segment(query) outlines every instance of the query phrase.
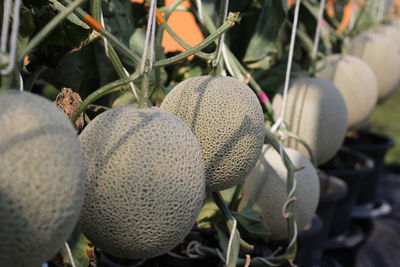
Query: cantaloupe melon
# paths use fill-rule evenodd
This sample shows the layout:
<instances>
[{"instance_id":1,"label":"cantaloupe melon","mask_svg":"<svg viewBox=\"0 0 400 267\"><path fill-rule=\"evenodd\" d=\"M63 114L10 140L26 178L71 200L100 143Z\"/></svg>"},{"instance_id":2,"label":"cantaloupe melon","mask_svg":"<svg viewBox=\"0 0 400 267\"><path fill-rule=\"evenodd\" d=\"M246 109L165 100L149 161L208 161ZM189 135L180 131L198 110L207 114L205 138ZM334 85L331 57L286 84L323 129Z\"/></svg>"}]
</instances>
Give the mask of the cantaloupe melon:
<instances>
[{"instance_id":1,"label":"cantaloupe melon","mask_svg":"<svg viewBox=\"0 0 400 267\"><path fill-rule=\"evenodd\" d=\"M38 266L50 259L63 247L64 243L69 237L78 219L80 210L83 203L84 169L84 159L77 135L72 125L66 116L56 105L45 99L36 95L14 91L10 91L0 94L0 261L0 266Z\"/></svg>"},{"instance_id":2,"label":"cantaloupe melon","mask_svg":"<svg viewBox=\"0 0 400 267\"><path fill-rule=\"evenodd\" d=\"M375 74L366 62L355 56L335 54L327 57L318 64L318 68L325 64L326 64L325 68L316 73L317 77L323 78L328 80L334 84L336 88L340 91L345 101L348 112L348 120L349 128L352 130L356 129L364 124L372 112L376 105L378 94L378 86Z\"/></svg>"},{"instance_id":3,"label":"cantaloupe melon","mask_svg":"<svg viewBox=\"0 0 400 267\"><path fill-rule=\"evenodd\" d=\"M80 220L81 230L93 244L108 254L119 257L137 259L154 257L164 253L176 246L185 237L192 227L200 210L205 192L205 178L204 163L199 145L190 129L179 118L159 108L137 109L131 104L106 111L95 118L79 136L84 151L87 177L85 201Z\"/></svg>"},{"instance_id":4,"label":"cantaloupe melon","mask_svg":"<svg viewBox=\"0 0 400 267\"><path fill-rule=\"evenodd\" d=\"M368 63L374 72L377 78L379 91L378 98L380 100L384 99L390 95L399 81L400 65L400 56L399 51L395 44L382 34L377 32L366 32L352 39L349 44L349 54L359 57Z\"/></svg>"},{"instance_id":5,"label":"cantaloupe melon","mask_svg":"<svg viewBox=\"0 0 400 267\"><path fill-rule=\"evenodd\" d=\"M346 105L342 96L332 83L327 80L321 78L302 77L293 80L288 91L284 121L287 122L291 132L300 137L309 145L315 157L318 165L327 162L338 151L342 144L346 134L348 126L348 115ZM299 151L304 155L309 157L309 153L301 143L293 139L287 138L284 145ZM279 115L282 105L282 90L273 98L273 108Z\"/></svg>"},{"instance_id":6,"label":"cantaloupe melon","mask_svg":"<svg viewBox=\"0 0 400 267\"><path fill-rule=\"evenodd\" d=\"M286 221L282 214L282 208L287 198L287 171L283 163L280 155L270 145L264 145L263 150L255 167L246 179L243 187L242 198L240 205L242 208L251 199L259 206L263 222L265 223L271 232L271 240L279 240L286 239L288 236ZM308 159L300 153L295 150L285 147L285 151L296 167L305 167L302 170L295 173L296 185L295 195L298 199L295 203L295 217L299 231L311 223L312 218L314 215L318 204L319 196L319 179L316 170Z\"/></svg>"},{"instance_id":7,"label":"cantaloupe melon","mask_svg":"<svg viewBox=\"0 0 400 267\"><path fill-rule=\"evenodd\" d=\"M180 83L169 93L161 104L161 108L170 112L183 119L192 130L200 144L205 161L207 186L212 191L224 190L242 182L254 166L261 151L264 140L264 120L261 106L254 92L245 84L231 77L221 77L201 76L188 79Z\"/></svg>"}]
</instances>

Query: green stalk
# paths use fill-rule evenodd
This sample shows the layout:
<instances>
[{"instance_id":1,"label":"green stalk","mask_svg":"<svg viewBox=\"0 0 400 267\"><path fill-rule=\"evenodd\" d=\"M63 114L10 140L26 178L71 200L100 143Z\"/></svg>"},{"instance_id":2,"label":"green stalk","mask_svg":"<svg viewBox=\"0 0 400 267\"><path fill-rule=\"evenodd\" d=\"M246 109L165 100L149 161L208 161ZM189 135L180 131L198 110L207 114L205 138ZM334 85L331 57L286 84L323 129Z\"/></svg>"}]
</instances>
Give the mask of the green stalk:
<instances>
[{"instance_id":1,"label":"green stalk","mask_svg":"<svg viewBox=\"0 0 400 267\"><path fill-rule=\"evenodd\" d=\"M145 71L142 75L141 86L141 96L139 100L139 108L144 108L148 107L149 99L149 74L146 65L146 70ZM145 64L148 65L147 63Z\"/></svg>"},{"instance_id":2,"label":"green stalk","mask_svg":"<svg viewBox=\"0 0 400 267\"><path fill-rule=\"evenodd\" d=\"M139 66L140 64L140 57L137 55L132 51L130 49L111 33L107 30L106 29L102 29L102 31L98 33L100 34L107 39L110 43L112 45L125 55L135 63L135 65ZM74 10L74 14L78 16L78 17L82 22L86 23L84 18L89 15L81 8L76 8L76 10ZM71 1L69 0L63 0L61 1L69 3Z\"/></svg>"},{"instance_id":3,"label":"green stalk","mask_svg":"<svg viewBox=\"0 0 400 267\"><path fill-rule=\"evenodd\" d=\"M124 67L117 53L113 47L105 42L104 43L104 47L109 50L108 51L108 55L107 56L111 62L119 77L120 78L127 78L129 75L124 71ZM100 22L101 20L101 6L102 0L93 0L92 3L92 12L94 19Z\"/></svg>"},{"instance_id":4,"label":"green stalk","mask_svg":"<svg viewBox=\"0 0 400 267\"><path fill-rule=\"evenodd\" d=\"M230 231L232 230L234 217L233 216L219 192L212 192L213 199L215 203L218 207L226 219L228 228ZM252 251L254 250L254 246L249 244L245 241L241 239L238 230L236 230L237 233L240 239L240 243L241 247L248 251Z\"/></svg>"},{"instance_id":5,"label":"green stalk","mask_svg":"<svg viewBox=\"0 0 400 267\"><path fill-rule=\"evenodd\" d=\"M217 73L217 67L219 64L219 62L220 58L217 58L218 56L219 51L222 49L223 41L223 35L221 35L218 40L217 43L216 49L214 55L214 59L211 65L212 65L213 70L211 71ZM227 0L222 0L220 4L220 8L219 17L220 23L222 24L225 18L225 5L227 4Z\"/></svg>"},{"instance_id":6,"label":"green stalk","mask_svg":"<svg viewBox=\"0 0 400 267\"><path fill-rule=\"evenodd\" d=\"M100 22L101 20L101 10L102 0L92 0L91 3L91 12L94 19Z\"/></svg>"},{"instance_id":7,"label":"green stalk","mask_svg":"<svg viewBox=\"0 0 400 267\"><path fill-rule=\"evenodd\" d=\"M197 46L193 47L192 48L173 57L157 61L154 65L156 67L160 67L168 65L176 62L186 58L187 57L196 53L205 48L212 43L221 35L232 27L233 27L235 23L239 21L239 14L237 13L230 13L227 18L226 22L216 31L210 35L199 44Z\"/></svg>"},{"instance_id":8,"label":"green stalk","mask_svg":"<svg viewBox=\"0 0 400 267\"><path fill-rule=\"evenodd\" d=\"M132 82L140 77L140 72L136 72L126 78L123 78L105 85L92 93L87 97L85 99L78 107L74 112L71 117L71 121L74 123L79 116L86 108L89 105L98 99L113 92L119 91L120 90L119 86L122 86L128 83Z\"/></svg>"},{"instance_id":9,"label":"green stalk","mask_svg":"<svg viewBox=\"0 0 400 267\"><path fill-rule=\"evenodd\" d=\"M48 34L56 28L58 24L62 22L64 18L68 16L70 14L84 2L86 0L76 0L72 2L71 2L69 6L64 10L57 15L43 28L33 37L25 48L21 53L18 58L18 61L22 61L25 55L26 55L34 49Z\"/></svg>"},{"instance_id":10,"label":"green stalk","mask_svg":"<svg viewBox=\"0 0 400 267\"><path fill-rule=\"evenodd\" d=\"M294 185L294 175L296 168L285 151L282 148L282 159L287 170L287 193L289 194L292 189ZM287 210L288 214L287 221L288 233L289 241L293 239L295 232L295 220L294 216L295 212L294 203L292 200L287 206ZM265 135L268 143L280 154L280 150L281 145L276 138L269 128L265 127ZM294 260L297 250L297 246L296 241L293 246L288 247L285 253L288 260Z\"/></svg>"}]
</instances>

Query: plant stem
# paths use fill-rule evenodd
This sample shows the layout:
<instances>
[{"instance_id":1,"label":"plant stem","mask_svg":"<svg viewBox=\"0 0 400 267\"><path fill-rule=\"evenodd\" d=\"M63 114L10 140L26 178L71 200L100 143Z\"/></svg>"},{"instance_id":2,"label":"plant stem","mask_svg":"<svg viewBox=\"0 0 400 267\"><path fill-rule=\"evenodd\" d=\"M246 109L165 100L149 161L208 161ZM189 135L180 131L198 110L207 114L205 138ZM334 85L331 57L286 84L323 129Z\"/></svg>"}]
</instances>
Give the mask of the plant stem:
<instances>
[{"instance_id":1,"label":"plant stem","mask_svg":"<svg viewBox=\"0 0 400 267\"><path fill-rule=\"evenodd\" d=\"M287 170L287 193L289 194L294 186L294 175L296 168L283 148L281 151L281 145L269 128L265 127L265 136L269 144L279 153L282 151L281 157ZM294 203L292 200L287 206L287 214L288 212L287 220L288 234L289 240L292 240L295 235L295 224L296 224L294 216L295 212ZM295 241L292 246L287 247L285 254L288 260L294 260L297 249L297 245Z\"/></svg>"},{"instance_id":2,"label":"plant stem","mask_svg":"<svg viewBox=\"0 0 400 267\"><path fill-rule=\"evenodd\" d=\"M111 62L119 77L120 78L127 78L129 75L125 70L123 65L117 53L113 47L108 43L106 38L103 37L103 41L104 47L107 52L106 55ZM100 21L101 21L101 16L102 12L101 5L102 0L93 0L92 3L92 13L95 20ZM135 98L136 97L136 93L134 93ZM131 89L135 90L134 88Z\"/></svg>"},{"instance_id":3,"label":"plant stem","mask_svg":"<svg viewBox=\"0 0 400 267\"><path fill-rule=\"evenodd\" d=\"M222 34L219 38L217 42L216 50L214 54L215 56L213 61L211 65L212 65L213 71L217 72L217 67L219 64L220 59L221 55L221 51L224 40L224 34ZM219 16L220 24L222 25L226 15L226 12L225 8L228 3L228 0L222 0L220 4L220 11Z\"/></svg>"},{"instance_id":4,"label":"plant stem","mask_svg":"<svg viewBox=\"0 0 400 267\"><path fill-rule=\"evenodd\" d=\"M136 66L140 66L140 57L137 55L132 51L124 44L119 40L111 33L107 30L102 27L100 23L96 20L95 20L89 15L81 8L77 8L74 12L78 17L79 19L98 32L104 37L115 47L122 53L125 55L134 62ZM94 20L98 28L94 28L94 25L89 22L90 20ZM67 2L68 4L71 0L65 0L62 2Z\"/></svg>"},{"instance_id":5,"label":"plant stem","mask_svg":"<svg viewBox=\"0 0 400 267\"><path fill-rule=\"evenodd\" d=\"M233 224L232 222L234 218L233 216L219 192L212 192L213 199L215 203L221 211L227 221L227 225L230 231L231 229L232 231ZM240 238L240 234L237 230L236 231L239 236L240 240L240 244L245 250L252 251L254 250L254 246L249 244Z\"/></svg>"},{"instance_id":6,"label":"plant stem","mask_svg":"<svg viewBox=\"0 0 400 267\"><path fill-rule=\"evenodd\" d=\"M91 3L91 12L94 19L100 22L101 20L101 10L102 0L92 0Z\"/></svg>"},{"instance_id":7,"label":"plant stem","mask_svg":"<svg viewBox=\"0 0 400 267\"><path fill-rule=\"evenodd\" d=\"M85 99L78 107L74 112L71 117L71 121L74 123L81 113L85 110L87 106L95 101L99 98L109 94L113 92L118 91L121 89L117 87L124 85L137 79L141 76L139 72L136 72L126 78L123 78L105 85L92 93L87 97Z\"/></svg>"},{"instance_id":8,"label":"plant stem","mask_svg":"<svg viewBox=\"0 0 400 267\"><path fill-rule=\"evenodd\" d=\"M149 74L147 68L146 69L142 76L141 85L141 96L139 100L139 108L144 108L148 107L149 97Z\"/></svg>"},{"instance_id":9,"label":"plant stem","mask_svg":"<svg viewBox=\"0 0 400 267\"><path fill-rule=\"evenodd\" d=\"M49 33L55 29L58 24L62 22L64 18L68 16L70 14L84 2L86 0L75 0L68 5L68 7L57 15L48 23L33 37L25 48L20 54L18 58L18 61L22 61L25 55L26 55L36 47Z\"/></svg>"},{"instance_id":10,"label":"plant stem","mask_svg":"<svg viewBox=\"0 0 400 267\"><path fill-rule=\"evenodd\" d=\"M227 18L226 22L216 31L210 35L199 44L197 46L193 47L192 48L173 57L157 61L154 65L156 67L160 67L168 65L176 62L180 60L184 59L189 56L196 53L205 48L212 43L221 35L232 27L233 27L235 23L239 21L239 14L237 13L230 13Z\"/></svg>"}]
</instances>

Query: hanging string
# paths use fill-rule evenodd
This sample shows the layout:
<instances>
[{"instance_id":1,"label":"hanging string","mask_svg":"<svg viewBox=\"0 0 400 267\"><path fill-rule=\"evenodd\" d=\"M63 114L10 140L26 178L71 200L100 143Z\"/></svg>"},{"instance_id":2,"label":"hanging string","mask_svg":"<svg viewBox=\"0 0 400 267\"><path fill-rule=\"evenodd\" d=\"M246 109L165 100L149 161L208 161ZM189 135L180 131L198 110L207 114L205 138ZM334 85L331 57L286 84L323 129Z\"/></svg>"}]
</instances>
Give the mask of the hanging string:
<instances>
[{"instance_id":1,"label":"hanging string","mask_svg":"<svg viewBox=\"0 0 400 267\"><path fill-rule=\"evenodd\" d=\"M3 17L2 26L1 39L0 52L6 52L7 47L7 43L9 28L10 18L11 0L5 0L4 3Z\"/></svg>"},{"instance_id":2,"label":"hanging string","mask_svg":"<svg viewBox=\"0 0 400 267\"><path fill-rule=\"evenodd\" d=\"M355 11L356 7L355 9L356 4L358 4L358 0L351 0L351 10L350 15L349 30L352 30L354 28L355 24Z\"/></svg>"},{"instance_id":3,"label":"hanging string","mask_svg":"<svg viewBox=\"0 0 400 267\"><path fill-rule=\"evenodd\" d=\"M153 66L154 58L154 48L155 36L156 18L156 14L157 0L151 0L149 12L149 16L147 24L147 28L145 42L143 53L142 57L141 68L140 70L142 75L145 71L145 69L146 61L149 60L149 69L151 70ZM149 52L148 54L148 50L150 50Z\"/></svg>"},{"instance_id":4,"label":"hanging string","mask_svg":"<svg viewBox=\"0 0 400 267\"><path fill-rule=\"evenodd\" d=\"M291 71L293 58L294 48L296 36L297 27L299 14L300 0L296 0L296 4L295 9L293 25L291 35L289 53L288 58L288 62L286 72L286 73L283 96L281 109L279 118L271 128L271 132L275 132L280 127L283 122L284 117L285 113L287 98L287 94L289 86L290 78Z\"/></svg>"},{"instance_id":5,"label":"hanging string","mask_svg":"<svg viewBox=\"0 0 400 267\"><path fill-rule=\"evenodd\" d=\"M233 224L232 229L231 231L229 240L227 249L226 262L227 267L229 264L229 257L232 247L233 241L235 234L237 226L237 221L234 217L233 220Z\"/></svg>"},{"instance_id":6,"label":"hanging string","mask_svg":"<svg viewBox=\"0 0 400 267\"><path fill-rule=\"evenodd\" d=\"M14 67L16 62L17 37L19 28L20 18L20 10L21 0L15 0L14 4L13 13L13 18L12 29L9 41L8 38L8 34L4 34L6 35L4 37L2 31L1 39L0 44L1 42L1 48L2 48L1 52L5 52L7 49L7 45L8 41L10 42L8 66L4 69L0 71L1 75L6 75L10 74ZM3 18L3 25L5 21L5 19L7 18ZM5 25L8 27L10 25ZM6 13L6 10L3 12ZM6 22L6 24L10 23Z\"/></svg>"},{"instance_id":7,"label":"hanging string","mask_svg":"<svg viewBox=\"0 0 400 267\"><path fill-rule=\"evenodd\" d=\"M225 38L225 33L223 33L220 38L220 44L218 48L217 54L215 60L215 65L217 65L220 60L222 52L224 40ZM225 21L228 14L229 0L225 0L225 4L223 8L223 21L220 23L223 23Z\"/></svg>"},{"instance_id":8,"label":"hanging string","mask_svg":"<svg viewBox=\"0 0 400 267\"><path fill-rule=\"evenodd\" d=\"M317 26L314 41L311 58L313 59L311 60L315 60L317 55L319 45L321 29L323 20L323 15L325 7L325 0L321 0L320 4L319 9L317 20Z\"/></svg>"},{"instance_id":9,"label":"hanging string","mask_svg":"<svg viewBox=\"0 0 400 267\"><path fill-rule=\"evenodd\" d=\"M198 9L198 13L199 21L202 23L200 24L204 24L204 18L203 14L202 1L200 0L196 0L196 4Z\"/></svg>"},{"instance_id":10,"label":"hanging string","mask_svg":"<svg viewBox=\"0 0 400 267\"><path fill-rule=\"evenodd\" d=\"M108 41L107 38L103 37L102 38L104 43L105 51L106 56L109 57ZM100 22L102 27L105 28L105 24L104 19L102 8L100 6Z\"/></svg>"},{"instance_id":11,"label":"hanging string","mask_svg":"<svg viewBox=\"0 0 400 267\"><path fill-rule=\"evenodd\" d=\"M107 39L108 38L103 37L104 47L105 53L108 58L110 57L109 52L109 43ZM129 86L134 95L136 99L139 99L136 89L133 82L131 82L130 81ZM100 8L100 22L103 28L105 28L105 24L104 19L102 8ZM122 68L127 78L129 75L129 73L124 66Z\"/></svg>"},{"instance_id":12,"label":"hanging string","mask_svg":"<svg viewBox=\"0 0 400 267\"><path fill-rule=\"evenodd\" d=\"M385 10L385 1L383 0L379 0L378 9L379 7L378 12L378 20L382 20L384 16Z\"/></svg>"},{"instance_id":13,"label":"hanging string","mask_svg":"<svg viewBox=\"0 0 400 267\"><path fill-rule=\"evenodd\" d=\"M69 260L70 258L70 262L72 266L72 267L76 267L73 257L71 250L68 243L66 242L65 241L65 246L68 254Z\"/></svg>"}]
</instances>

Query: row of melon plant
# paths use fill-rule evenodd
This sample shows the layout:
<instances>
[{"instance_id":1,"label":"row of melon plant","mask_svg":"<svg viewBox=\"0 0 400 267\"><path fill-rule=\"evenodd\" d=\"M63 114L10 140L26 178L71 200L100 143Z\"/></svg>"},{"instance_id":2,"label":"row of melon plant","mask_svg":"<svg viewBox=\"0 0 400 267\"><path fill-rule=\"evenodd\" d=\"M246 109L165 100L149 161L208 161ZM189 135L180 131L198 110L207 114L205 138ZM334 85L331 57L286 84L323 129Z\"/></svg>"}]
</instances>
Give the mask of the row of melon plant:
<instances>
[{"instance_id":1,"label":"row of melon plant","mask_svg":"<svg viewBox=\"0 0 400 267\"><path fill-rule=\"evenodd\" d=\"M216 2L196 1L193 10L209 36L192 48L176 35L165 20L181 1L171 7L155 9L155 1L146 1L150 6L109 1L92 1L90 16L80 6L82 0L24 4L21 10L26 16L21 25L16 69L10 74L2 75L2 92L0 96L0 179L1 183L0 200L0 236L5 245L0 247L0 262L6 266L37 266L50 259L64 246L76 223L79 229L98 250L115 257L137 259L153 258L171 250L182 241L194 225L209 220L213 226L218 224L218 216L222 213L227 240L222 258L227 266L244 265L243 252L255 249L243 239L247 232L254 235L254 224L262 231L257 238L277 240L295 240L296 234L309 225L317 207L319 194L319 181L316 166L327 162L339 150L347 131L359 128L366 122L378 99L383 100L391 94L398 82L400 55L398 48L400 32L393 26L368 25L369 31L353 37L363 25L342 35L332 32L335 18L326 13L327 26L322 30L332 39L323 44L337 44L336 53L326 57L309 58L309 37L302 27L309 22L300 20L298 39L305 49L299 52L310 71L299 65L294 66L293 77L306 72L316 77L299 77L293 80L285 97L283 88L276 91L272 103L267 102L263 90L270 81L259 74L267 75L286 62L284 45L294 6L288 7L285 1L240 4L233 1L233 6L245 14L255 12L257 16L244 16L242 24L233 31L238 36L247 36L246 22L252 22L256 33L266 34L263 23L266 15L280 22L268 33L269 51L259 58L255 58L256 39L250 37L245 50L233 46L234 34L220 38L240 19L238 14L220 14L216 24L211 13L218 9ZM41 66L68 57L78 61L73 55L64 55L66 47L79 53L93 42L102 43L102 56L112 63L113 75L99 76L105 81L101 88L92 92L79 92L87 96L78 107L71 97L68 105L73 107L69 114L73 122L86 120L87 125L78 138L67 118L55 105L41 97L9 89L20 87L29 90L38 76L51 81L58 78ZM115 26L114 16L104 13L106 24L102 24L102 10L124 12L124 5L145 8L150 28L158 21L154 52L143 53L143 47L134 42L127 45L123 26ZM267 258L252 257L251 264L260 264L292 262L296 253L296 242L291 242L284 254ZM160 41L165 29L187 50L167 58L162 51ZM113 105L128 104L110 109L98 104L99 99L116 92L117 98L108 99ZM131 39L143 43L147 50L153 47L138 27ZM360 21L370 10L371 1L366 1L354 15ZM316 5L313 1L304 1L300 11L315 15ZM240 212L249 207L260 218L244 219ZM229 209L219 191L230 189ZM204 211L211 198L220 210ZM55 17L42 29L43 13ZM200 247L201 252L221 256L219 251ZM31 70L31 74L21 84L18 74ZM284 124L275 123L284 107ZM180 78L191 72L199 74L184 81ZM144 25L146 20L138 14L135 23ZM85 253L76 246L72 258ZM275 72L275 82L282 80L282 71ZM190 55L197 55L194 61L181 62ZM151 106L151 101L156 102L162 100L160 108ZM46 49L60 49L54 57ZM103 113L89 116L90 108ZM126 16L116 17L124 22L130 20ZM228 71L233 77L219 77ZM273 124L278 126L272 133L269 128ZM85 255L82 266L89 265ZM58 43L60 35L64 37L64 43ZM221 10L225 6L228 1L221 1ZM72 32L77 38L66 38ZM64 262L75 261L66 256Z\"/></svg>"}]
</instances>

